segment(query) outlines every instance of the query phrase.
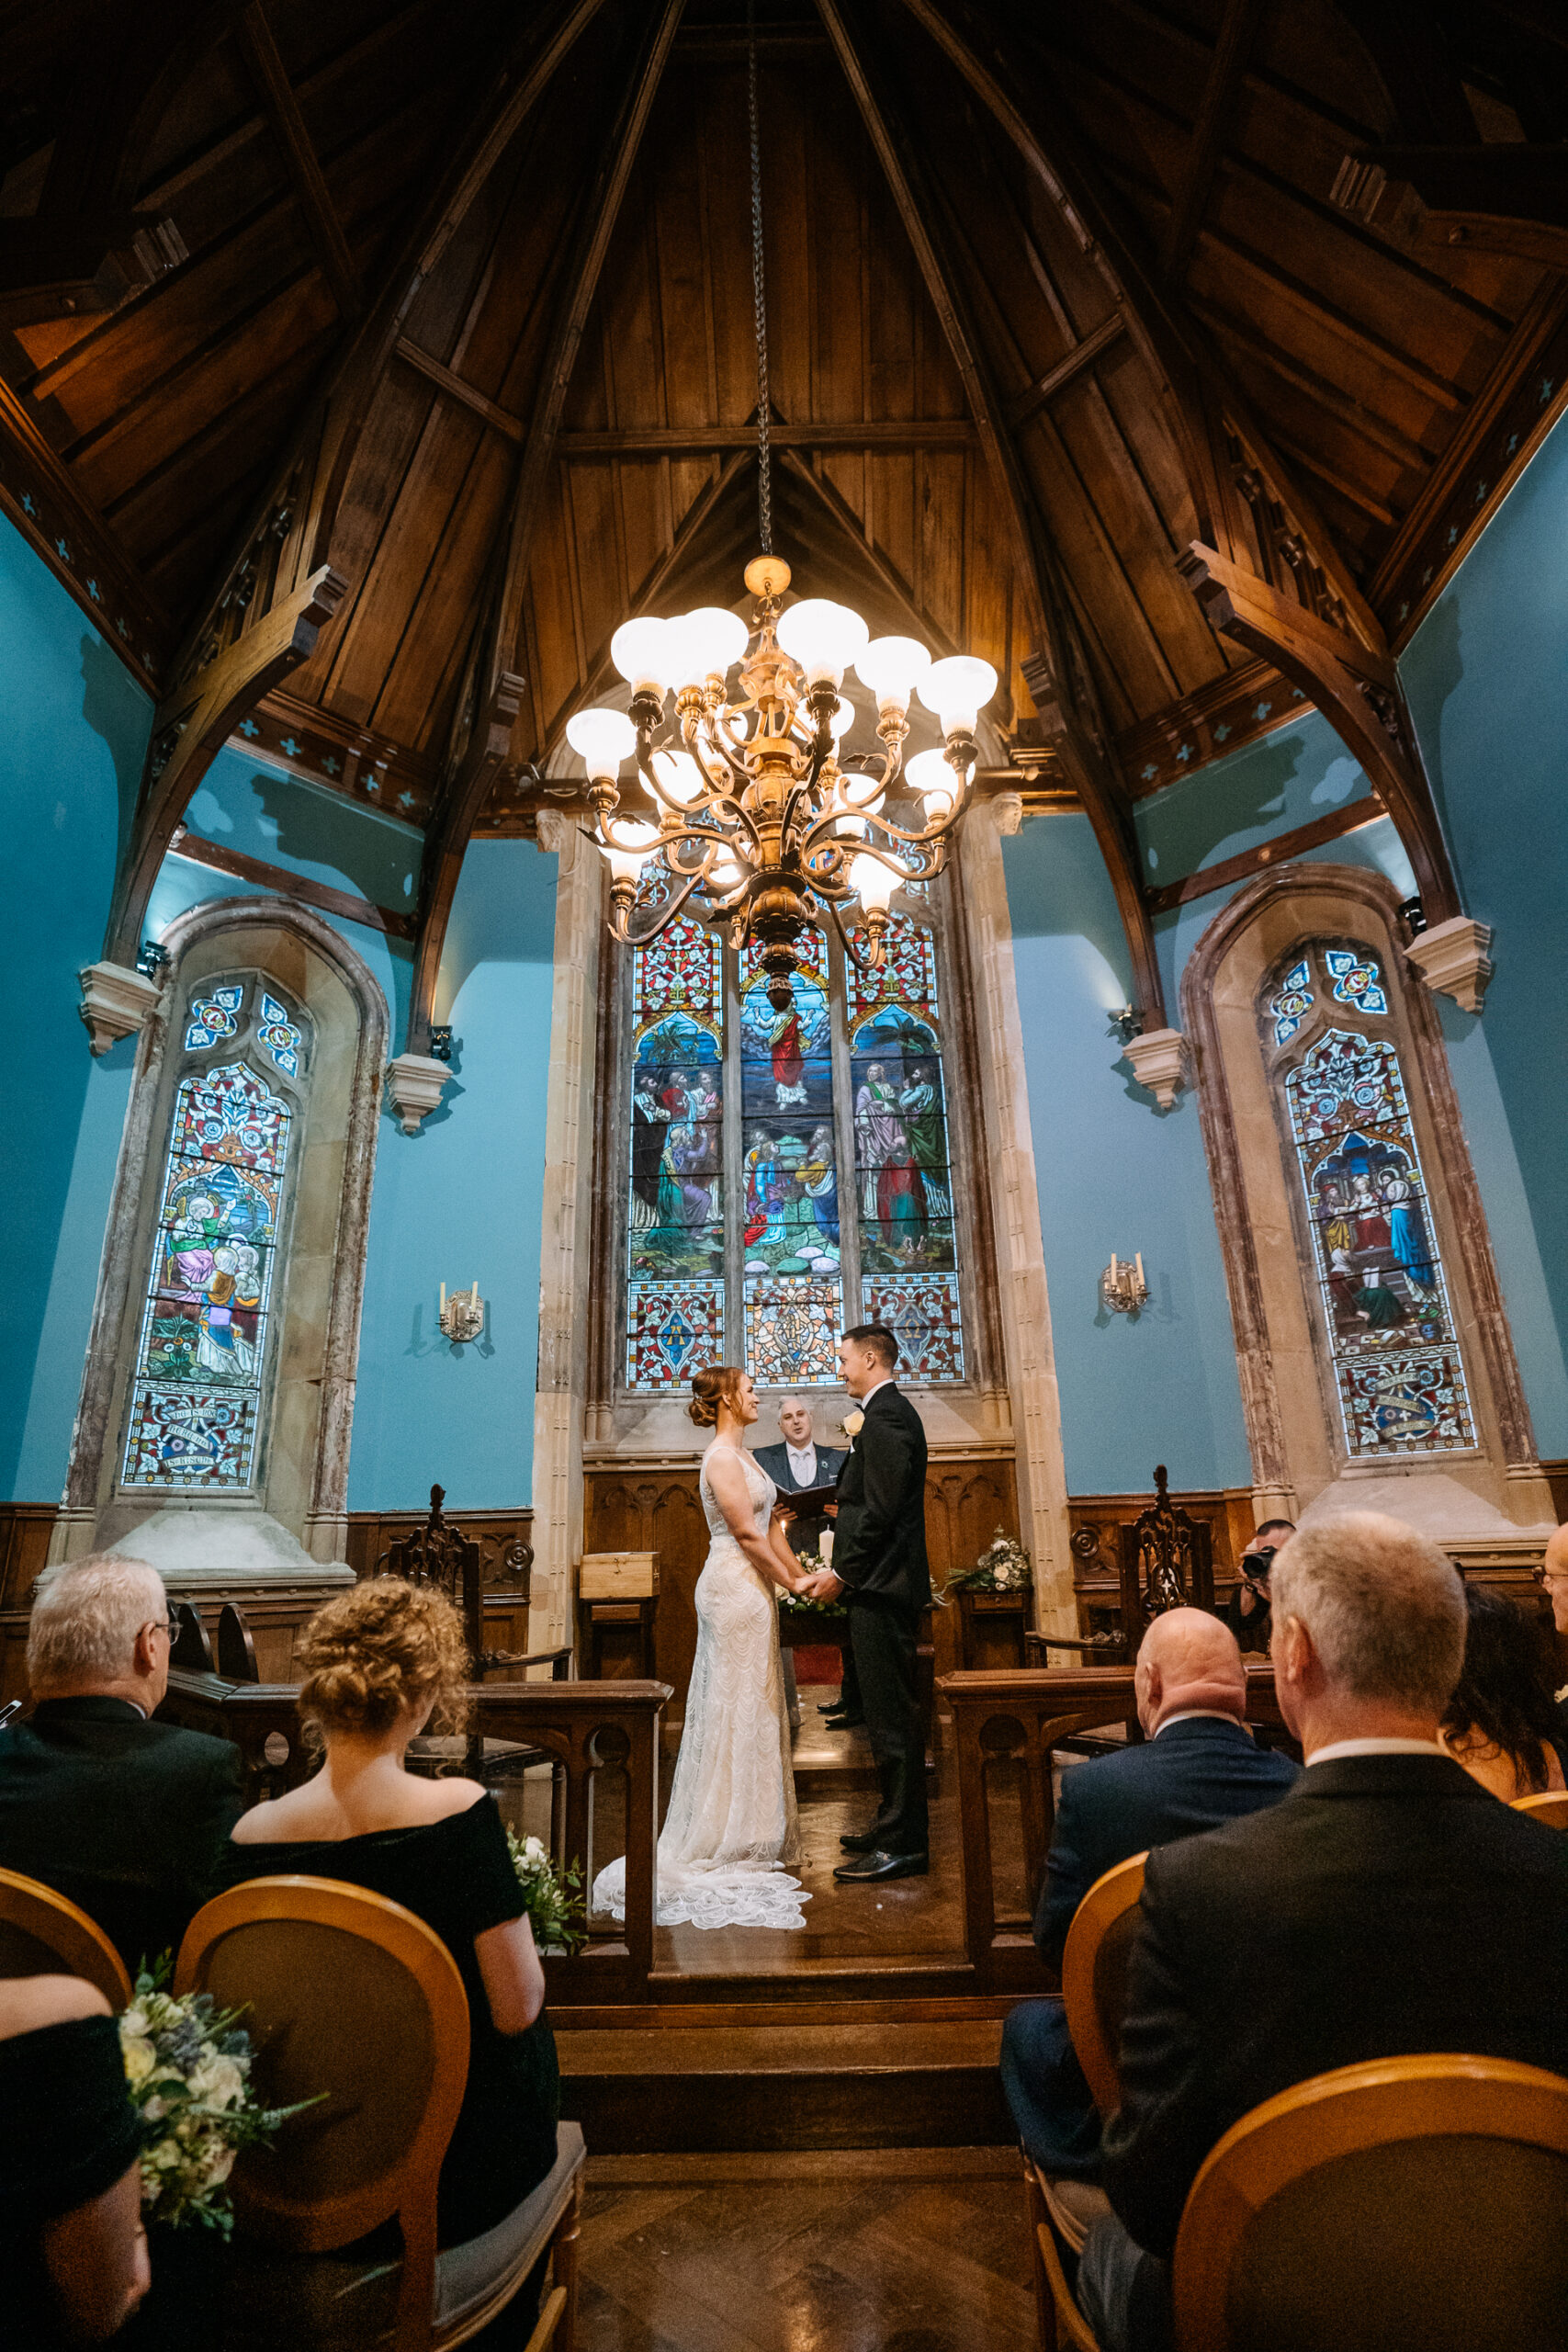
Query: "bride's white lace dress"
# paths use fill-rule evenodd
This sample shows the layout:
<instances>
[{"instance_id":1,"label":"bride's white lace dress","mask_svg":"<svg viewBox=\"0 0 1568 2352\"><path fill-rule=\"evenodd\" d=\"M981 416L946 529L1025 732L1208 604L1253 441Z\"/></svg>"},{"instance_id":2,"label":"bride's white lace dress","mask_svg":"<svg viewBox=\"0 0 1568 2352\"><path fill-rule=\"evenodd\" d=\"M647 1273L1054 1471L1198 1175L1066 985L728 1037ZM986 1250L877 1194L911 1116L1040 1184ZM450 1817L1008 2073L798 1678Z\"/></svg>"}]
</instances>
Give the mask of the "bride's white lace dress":
<instances>
[{"instance_id":1,"label":"bride's white lace dress","mask_svg":"<svg viewBox=\"0 0 1568 2352\"><path fill-rule=\"evenodd\" d=\"M695 1589L698 1638L667 1817L657 1849L658 1923L796 1929L805 1926L802 1905L809 1897L782 1866L798 1859L799 1842L774 1588L750 1563L729 1531L709 1481L709 1464L718 1441L703 1455L700 1491L710 1535L710 1551ZM765 1536L778 1489L744 1449L724 1445L739 1458L753 1504L757 1533ZM620 1857L597 1876L592 1890L592 1910L625 1917L625 1861Z\"/></svg>"}]
</instances>

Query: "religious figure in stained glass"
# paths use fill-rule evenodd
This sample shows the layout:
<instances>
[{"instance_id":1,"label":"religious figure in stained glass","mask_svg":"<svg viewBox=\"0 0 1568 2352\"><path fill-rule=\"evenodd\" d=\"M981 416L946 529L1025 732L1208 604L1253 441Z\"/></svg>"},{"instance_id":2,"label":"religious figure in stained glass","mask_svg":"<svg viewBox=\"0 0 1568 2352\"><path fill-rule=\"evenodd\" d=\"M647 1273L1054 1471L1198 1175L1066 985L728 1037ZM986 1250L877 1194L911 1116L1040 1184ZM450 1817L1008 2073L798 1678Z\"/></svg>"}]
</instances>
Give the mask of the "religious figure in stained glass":
<instances>
[{"instance_id":1,"label":"religious figure in stained glass","mask_svg":"<svg viewBox=\"0 0 1568 2352\"><path fill-rule=\"evenodd\" d=\"M1322 1029L1281 1072L1284 1098L1313 1242L1316 1273L1348 1453L1357 1459L1455 1451L1476 1442L1464 1365L1428 1210L1421 1162L1395 1043L1389 1035L1336 1026ZM1285 977L1284 993L1307 999L1286 1034L1292 1037L1312 1002L1310 963L1320 956L1333 998L1376 1020L1389 1012L1378 966L1361 948L1317 947ZM1270 1029L1280 1022L1280 994L1266 1001Z\"/></svg>"},{"instance_id":2,"label":"religious figure in stained glass","mask_svg":"<svg viewBox=\"0 0 1568 2352\"><path fill-rule=\"evenodd\" d=\"M920 1382L964 1377L935 945L930 924L901 911L892 917L886 969L863 974L822 947L797 970L788 995L775 1001L754 946L736 958L695 919L682 919L633 958L626 1385L644 1392L682 1388L699 1366L723 1359L728 1317L740 1328L739 1353L761 1385L831 1385L837 1379L836 1340L847 1320L886 1319L899 1335L903 1377ZM726 1101L739 1127L730 1200L723 1173ZM738 1054L727 1069L725 990L732 990ZM835 1076L848 1059L847 1095ZM739 1297L726 1303L739 1269Z\"/></svg>"},{"instance_id":3,"label":"religious figure in stained glass","mask_svg":"<svg viewBox=\"0 0 1568 2352\"><path fill-rule=\"evenodd\" d=\"M243 1057L221 1063L214 1061L186 1072L176 1091L132 1386L121 1481L128 1487L236 1491L254 1485L262 1428L263 1379L297 1112ZM185 1036L188 1050L229 1042L244 1028L245 983L240 981L191 1002ZM265 1042L266 1028L286 1028L296 1071L305 1047L305 1030L275 998L264 992L255 1036Z\"/></svg>"}]
</instances>

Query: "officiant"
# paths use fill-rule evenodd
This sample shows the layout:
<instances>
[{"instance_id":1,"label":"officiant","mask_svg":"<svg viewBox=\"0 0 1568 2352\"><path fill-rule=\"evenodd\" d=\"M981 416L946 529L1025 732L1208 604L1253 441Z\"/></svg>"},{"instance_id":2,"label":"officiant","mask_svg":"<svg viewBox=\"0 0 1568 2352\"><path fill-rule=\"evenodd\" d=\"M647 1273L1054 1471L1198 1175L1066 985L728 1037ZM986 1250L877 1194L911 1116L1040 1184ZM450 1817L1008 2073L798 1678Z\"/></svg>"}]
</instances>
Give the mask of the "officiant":
<instances>
[{"instance_id":1,"label":"officiant","mask_svg":"<svg viewBox=\"0 0 1568 2352\"><path fill-rule=\"evenodd\" d=\"M795 1493L833 1486L847 1457L847 1451L816 1444L812 1407L800 1396L787 1396L781 1399L778 1416L784 1442L754 1450L754 1460L773 1480L782 1498ZM836 1632L844 1661L840 1699L820 1708L831 1727L847 1727L863 1722L846 1611L843 1618L827 1622ZM787 1531L790 1543L797 1556L820 1554L824 1536L831 1536L831 1521L825 1514L790 1521Z\"/></svg>"}]
</instances>

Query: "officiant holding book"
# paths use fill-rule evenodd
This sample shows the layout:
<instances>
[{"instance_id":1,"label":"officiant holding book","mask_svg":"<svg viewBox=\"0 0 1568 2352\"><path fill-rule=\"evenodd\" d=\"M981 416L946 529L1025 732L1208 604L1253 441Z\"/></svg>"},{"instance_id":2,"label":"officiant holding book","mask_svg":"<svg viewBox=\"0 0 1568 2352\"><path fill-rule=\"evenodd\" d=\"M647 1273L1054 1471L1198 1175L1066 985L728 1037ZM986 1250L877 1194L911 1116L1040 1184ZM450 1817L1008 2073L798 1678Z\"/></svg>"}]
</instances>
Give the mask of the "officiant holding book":
<instances>
[{"instance_id":1,"label":"officiant holding book","mask_svg":"<svg viewBox=\"0 0 1568 2352\"><path fill-rule=\"evenodd\" d=\"M779 1422L784 1442L756 1449L753 1459L773 1479L782 1502L795 1494L833 1486L848 1456L845 1451L816 1444L812 1407L800 1396L785 1396L779 1404ZM840 1698L820 1707L832 1728L844 1728L863 1722L848 1616L829 1623L837 1627L843 1662ZM823 1512L790 1520L786 1531L791 1546L798 1557L820 1553L824 1537L833 1535L832 1521Z\"/></svg>"}]
</instances>

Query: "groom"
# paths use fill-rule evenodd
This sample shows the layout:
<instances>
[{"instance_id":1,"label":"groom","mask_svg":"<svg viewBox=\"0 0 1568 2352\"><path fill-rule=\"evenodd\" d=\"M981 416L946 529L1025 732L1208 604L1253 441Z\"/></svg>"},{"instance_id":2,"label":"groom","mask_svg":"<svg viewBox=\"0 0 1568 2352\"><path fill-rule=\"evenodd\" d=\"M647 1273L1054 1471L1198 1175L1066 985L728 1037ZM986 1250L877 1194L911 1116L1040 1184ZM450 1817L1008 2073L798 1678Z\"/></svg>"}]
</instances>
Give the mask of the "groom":
<instances>
[{"instance_id":1,"label":"groom","mask_svg":"<svg viewBox=\"0 0 1568 2352\"><path fill-rule=\"evenodd\" d=\"M817 1598L829 1601L847 1592L852 1642L866 1725L879 1776L882 1801L871 1828L840 1839L852 1858L833 1873L840 1882L875 1882L927 1873L928 1835L924 1742L916 1681L916 1653L920 1613L931 1597L923 1523L927 1443L919 1416L893 1382L898 1347L890 1329L874 1322L851 1329L839 1344L839 1356L846 1387L863 1410L845 1423L853 1430L852 1451L840 1474L833 1565L806 1587Z\"/></svg>"}]
</instances>

